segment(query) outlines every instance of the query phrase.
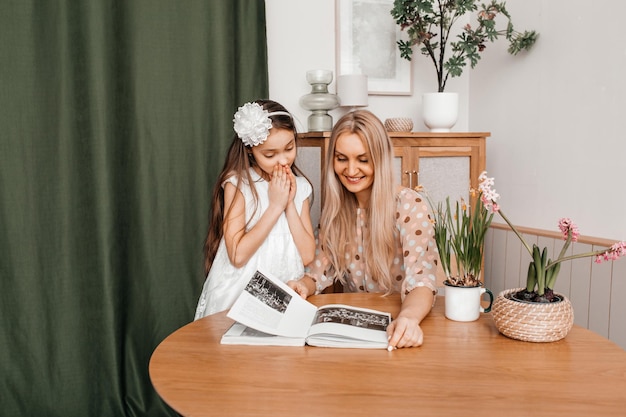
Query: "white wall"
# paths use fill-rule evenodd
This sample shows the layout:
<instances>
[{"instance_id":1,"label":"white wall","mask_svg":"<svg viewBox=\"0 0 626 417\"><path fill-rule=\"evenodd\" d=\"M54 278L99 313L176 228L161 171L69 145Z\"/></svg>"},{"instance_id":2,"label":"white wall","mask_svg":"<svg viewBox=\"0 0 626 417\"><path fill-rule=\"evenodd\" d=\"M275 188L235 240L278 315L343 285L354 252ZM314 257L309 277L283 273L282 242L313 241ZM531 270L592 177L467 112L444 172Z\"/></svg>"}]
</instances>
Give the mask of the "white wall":
<instances>
[{"instance_id":1,"label":"white wall","mask_svg":"<svg viewBox=\"0 0 626 417\"><path fill-rule=\"evenodd\" d=\"M503 207L513 221L526 226L556 230L559 217L571 217L579 227L582 234L613 239L626 239L626 188L624 182L624 159L626 155L626 137L622 123L626 115L626 47L623 42L623 18L626 14L626 2L598 0L589 9L590 3L577 0L508 0L507 5L517 27L535 28L541 34L533 51L521 58L505 55L503 43L489 50L471 76L469 127L476 130L486 129L492 132L493 140L489 141L487 163L489 174L495 176ZM603 16L598 25L592 24L589 17L597 12Z\"/></svg>"},{"instance_id":2,"label":"white wall","mask_svg":"<svg viewBox=\"0 0 626 417\"><path fill-rule=\"evenodd\" d=\"M335 0L266 0L267 29L270 89L270 97L283 105L300 119L302 130L306 132L308 112L299 106L299 98L310 92L311 86L306 82L305 75L307 70L316 69L330 69L337 77L335 61L336 46L335 25ZM392 117L412 117L415 131L426 130L421 118L421 96L424 91L436 91L436 77L432 65L420 56L413 64L412 96L386 96L382 95L370 96L368 109L375 113L382 120ZM467 117L468 93L469 85L467 76L448 81L450 91L460 92L460 116L455 131L468 131ZM330 112L335 121L344 113L344 109L339 108ZM336 84L334 79L329 88L330 92L336 93Z\"/></svg>"},{"instance_id":3,"label":"white wall","mask_svg":"<svg viewBox=\"0 0 626 417\"><path fill-rule=\"evenodd\" d=\"M626 239L626 194L622 161L626 156L626 139L620 128L620 118L626 117L626 47L622 42L622 20L626 13L626 2L599 0L589 9L589 3L578 0L506 0L517 29L532 28L540 32L539 41L531 52L513 57L507 54L505 42L490 44L477 67L460 78L450 81L446 91L459 91L461 100L460 117L454 131L491 131L493 136L488 140L487 167L489 175L495 177L503 209L512 221L523 226L556 231L559 217L571 217L584 235L613 239ZM270 87L270 97L282 103L299 118L305 130L308 112L299 107L298 99L311 90L304 77L308 69L326 68L335 71L335 0L266 0ZM420 118L421 93L436 89L432 65L420 56L413 62L413 96L369 96L370 109L382 119L399 116L413 117L416 132L426 130ZM589 12L601 17L599 25L589 18ZM338 109L331 112L337 119L343 112Z\"/></svg>"}]
</instances>

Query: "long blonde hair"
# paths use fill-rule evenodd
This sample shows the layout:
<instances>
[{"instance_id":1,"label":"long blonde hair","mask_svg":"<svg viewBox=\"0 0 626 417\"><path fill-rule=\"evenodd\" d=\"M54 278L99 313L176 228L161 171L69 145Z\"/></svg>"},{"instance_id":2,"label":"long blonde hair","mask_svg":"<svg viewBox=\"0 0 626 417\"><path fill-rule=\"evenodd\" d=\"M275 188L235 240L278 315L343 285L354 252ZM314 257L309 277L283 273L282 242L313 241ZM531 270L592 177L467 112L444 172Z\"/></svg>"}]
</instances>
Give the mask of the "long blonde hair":
<instances>
[{"instance_id":1,"label":"long blonde hair","mask_svg":"<svg viewBox=\"0 0 626 417\"><path fill-rule=\"evenodd\" d=\"M349 273L349 264L356 254L354 240L356 236L357 209L358 205L355 195L343 187L334 170L335 149L337 140L343 134L355 134L360 137L370 154L374 172L374 177L369 207L366 211L369 232L363 250L366 271L388 294L393 290L391 271L392 264L395 254L395 240L397 231L395 226L396 206L396 190L393 172L393 148L389 137L381 121L372 113L366 110L356 110L345 115L337 122L331 134L324 167L325 183L322 199L324 203L320 221L320 230L321 248L329 260L333 268L327 273L345 284L345 278Z\"/></svg>"}]
</instances>

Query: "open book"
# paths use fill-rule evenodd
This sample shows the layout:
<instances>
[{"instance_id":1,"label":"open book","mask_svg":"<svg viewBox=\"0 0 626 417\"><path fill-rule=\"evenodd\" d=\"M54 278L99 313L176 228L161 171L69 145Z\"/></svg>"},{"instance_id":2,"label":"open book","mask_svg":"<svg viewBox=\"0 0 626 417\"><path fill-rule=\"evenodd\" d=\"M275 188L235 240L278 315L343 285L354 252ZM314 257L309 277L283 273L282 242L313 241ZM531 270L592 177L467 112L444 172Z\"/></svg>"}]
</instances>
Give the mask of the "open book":
<instances>
[{"instance_id":1,"label":"open book","mask_svg":"<svg viewBox=\"0 0 626 417\"><path fill-rule=\"evenodd\" d=\"M307 344L312 346L356 348L388 348L386 329L391 321L390 313L339 304L326 305L318 308L302 298L282 281L268 274L257 271L249 282L226 315L236 321L221 338L221 344L275 345L286 346L303 346Z\"/></svg>"}]
</instances>

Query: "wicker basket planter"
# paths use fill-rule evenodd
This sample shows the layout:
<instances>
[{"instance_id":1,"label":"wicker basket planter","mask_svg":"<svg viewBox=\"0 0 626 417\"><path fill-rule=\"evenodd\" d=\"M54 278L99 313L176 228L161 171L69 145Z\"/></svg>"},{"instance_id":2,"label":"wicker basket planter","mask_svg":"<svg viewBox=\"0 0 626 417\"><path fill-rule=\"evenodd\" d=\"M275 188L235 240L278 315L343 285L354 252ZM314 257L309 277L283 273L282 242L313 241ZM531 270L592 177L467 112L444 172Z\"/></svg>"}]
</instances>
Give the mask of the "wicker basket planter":
<instances>
[{"instance_id":1,"label":"wicker basket planter","mask_svg":"<svg viewBox=\"0 0 626 417\"><path fill-rule=\"evenodd\" d=\"M502 291L496 298L492 306L492 317L499 332L513 339L531 342L553 342L564 338L572 328L574 315L572 305L567 297L558 294L563 300L559 302L549 303L534 303L514 300L510 298L510 294L518 292L521 288Z\"/></svg>"}]
</instances>

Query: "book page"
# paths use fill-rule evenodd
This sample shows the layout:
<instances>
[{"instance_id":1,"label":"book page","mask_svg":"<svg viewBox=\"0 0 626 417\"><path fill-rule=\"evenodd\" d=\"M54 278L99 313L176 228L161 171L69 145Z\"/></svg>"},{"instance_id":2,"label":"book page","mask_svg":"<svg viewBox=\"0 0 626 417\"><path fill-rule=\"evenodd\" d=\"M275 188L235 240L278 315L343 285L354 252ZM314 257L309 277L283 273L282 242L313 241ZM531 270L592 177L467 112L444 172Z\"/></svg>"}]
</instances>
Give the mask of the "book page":
<instances>
[{"instance_id":1,"label":"book page","mask_svg":"<svg viewBox=\"0 0 626 417\"><path fill-rule=\"evenodd\" d=\"M221 344L254 345L285 346L304 346L305 342L305 338L298 338L286 337L265 333L249 327L245 326L241 323L235 322L221 338Z\"/></svg>"},{"instance_id":2,"label":"book page","mask_svg":"<svg viewBox=\"0 0 626 417\"><path fill-rule=\"evenodd\" d=\"M315 314L317 307L303 299L294 291L283 282L267 273L257 271L246 286L243 292L237 299L227 314L231 319L265 333L289 337L305 337Z\"/></svg>"},{"instance_id":3,"label":"book page","mask_svg":"<svg viewBox=\"0 0 626 417\"><path fill-rule=\"evenodd\" d=\"M326 305L319 308L314 318L307 340L309 344L317 346L348 347L387 347L387 339L386 330L391 321L390 313L344 305Z\"/></svg>"}]
</instances>

